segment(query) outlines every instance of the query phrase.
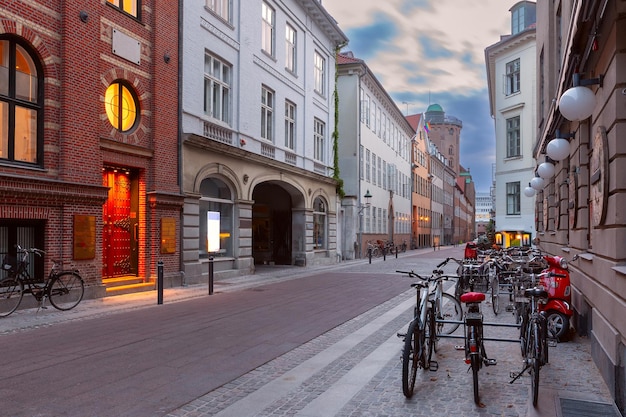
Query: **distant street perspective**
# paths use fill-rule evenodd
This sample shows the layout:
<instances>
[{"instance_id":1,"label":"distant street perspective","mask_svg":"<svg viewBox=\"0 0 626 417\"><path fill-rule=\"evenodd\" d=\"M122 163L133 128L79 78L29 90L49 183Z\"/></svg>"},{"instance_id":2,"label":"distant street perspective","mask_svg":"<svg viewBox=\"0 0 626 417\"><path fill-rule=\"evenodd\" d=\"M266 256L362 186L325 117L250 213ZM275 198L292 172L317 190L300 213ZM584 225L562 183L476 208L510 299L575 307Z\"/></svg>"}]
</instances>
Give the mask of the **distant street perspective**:
<instances>
[{"instance_id":1,"label":"distant street perspective","mask_svg":"<svg viewBox=\"0 0 626 417\"><path fill-rule=\"evenodd\" d=\"M86 301L70 312L29 309L19 311L1 322L0 339L9 359L0 363L0 392L3 398L2 415L18 416L312 416L580 416L565 412L573 405L602 407L614 413L611 397L590 356L590 341L576 336L549 349L549 363L541 369L539 405L534 408L529 400L531 383L527 373L511 383L512 375L523 369L519 343L484 341L488 356L497 360L497 365L482 368L479 374L481 402L475 405L472 390L472 374L462 348L463 324L455 333L460 339L440 338L432 360L438 363L437 370L418 369L414 395L408 400L402 392L402 340L396 333L406 332L415 304L414 280L394 271L408 269L428 276L446 257L463 258L463 247L446 247L417 251L323 268L269 267L253 276L216 281L214 295L208 295L206 285L165 290L163 305L157 305L155 291ZM481 303L485 322L513 323L513 315L502 308L496 317L490 300ZM519 329L484 326L485 338L516 339ZM502 307L509 303L507 294L500 294ZM452 282L446 284L446 292L453 292Z\"/></svg>"}]
</instances>

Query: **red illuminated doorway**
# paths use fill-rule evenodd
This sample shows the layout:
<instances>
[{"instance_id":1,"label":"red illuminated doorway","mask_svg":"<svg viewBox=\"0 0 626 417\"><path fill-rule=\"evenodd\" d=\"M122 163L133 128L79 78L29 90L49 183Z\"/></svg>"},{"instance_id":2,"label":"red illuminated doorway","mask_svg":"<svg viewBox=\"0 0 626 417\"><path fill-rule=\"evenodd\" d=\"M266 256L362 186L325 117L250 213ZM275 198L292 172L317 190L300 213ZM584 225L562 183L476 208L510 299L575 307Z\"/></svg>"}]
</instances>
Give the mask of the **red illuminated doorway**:
<instances>
[{"instance_id":1,"label":"red illuminated doorway","mask_svg":"<svg viewBox=\"0 0 626 417\"><path fill-rule=\"evenodd\" d=\"M108 198L103 207L103 265L102 274L103 278L137 275L138 271L138 229L139 225L138 212L138 181L137 174L129 170L116 168L105 168L103 172L103 185L109 188Z\"/></svg>"}]
</instances>

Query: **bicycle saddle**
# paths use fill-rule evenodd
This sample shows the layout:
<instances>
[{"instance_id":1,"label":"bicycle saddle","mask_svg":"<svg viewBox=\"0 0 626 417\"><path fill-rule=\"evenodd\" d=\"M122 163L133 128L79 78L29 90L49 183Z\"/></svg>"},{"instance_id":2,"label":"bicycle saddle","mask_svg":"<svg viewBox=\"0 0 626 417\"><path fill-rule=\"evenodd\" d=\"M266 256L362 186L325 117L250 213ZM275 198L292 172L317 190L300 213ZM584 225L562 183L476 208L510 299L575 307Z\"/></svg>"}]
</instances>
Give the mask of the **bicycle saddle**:
<instances>
[{"instance_id":1,"label":"bicycle saddle","mask_svg":"<svg viewBox=\"0 0 626 417\"><path fill-rule=\"evenodd\" d=\"M525 297L531 297L548 298L548 292L544 289L540 287L533 287L535 288L530 288L525 290L524 293Z\"/></svg>"},{"instance_id":2,"label":"bicycle saddle","mask_svg":"<svg viewBox=\"0 0 626 417\"><path fill-rule=\"evenodd\" d=\"M476 303L481 302L485 300L485 294L480 292L469 292L461 295L460 300L461 302L466 303Z\"/></svg>"}]
</instances>

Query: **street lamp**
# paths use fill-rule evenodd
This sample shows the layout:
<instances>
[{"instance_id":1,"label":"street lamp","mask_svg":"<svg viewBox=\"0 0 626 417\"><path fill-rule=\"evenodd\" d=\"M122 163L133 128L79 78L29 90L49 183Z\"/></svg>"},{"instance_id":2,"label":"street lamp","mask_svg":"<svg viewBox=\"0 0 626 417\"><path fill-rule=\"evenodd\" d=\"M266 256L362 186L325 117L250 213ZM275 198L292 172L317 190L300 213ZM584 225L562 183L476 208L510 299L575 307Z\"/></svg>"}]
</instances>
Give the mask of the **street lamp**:
<instances>
[{"instance_id":1,"label":"street lamp","mask_svg":"<svg viewBox=\"0 0 626 417\"><path fill-rule=\"evenodd\" d=\"M358 213L359 217L359 258L361 258L362 251L363 245L362 246L363 223L363 213L364 209L371 206L371 200L372 196L368 188L364 196L365 200L365 204L360 204Z\"/></svg>"}]
</instances>

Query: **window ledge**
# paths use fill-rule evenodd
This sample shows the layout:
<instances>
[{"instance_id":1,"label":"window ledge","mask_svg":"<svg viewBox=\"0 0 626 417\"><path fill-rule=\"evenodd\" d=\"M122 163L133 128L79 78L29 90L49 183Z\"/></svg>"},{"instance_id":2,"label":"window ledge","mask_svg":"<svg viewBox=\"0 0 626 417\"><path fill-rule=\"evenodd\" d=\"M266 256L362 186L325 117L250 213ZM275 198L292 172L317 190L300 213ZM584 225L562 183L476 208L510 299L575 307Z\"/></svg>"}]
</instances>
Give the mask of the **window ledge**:
<instances>
[{"instance_id":1,"label":"window ledge","mask_svg":"<svg viewBox=\"0 0 626 417\"><path fill-rule=\"evenodd\" d=\"M593 259L594 255L590 253L586 252L584 253L579 254L579 258L580 258L587 261L593 261Z\"/></svg>"},{"instance_id":2,"label":"window ledge","mask_svg":"<svg viewBox=\"0 0 626 417\"><path fill-rule=\"evenodd\" d=\"M626 265L622 265L618 266L612 267L612 269L620 274L625 275L626 275Z\"/></svg>"}]
</instances>

